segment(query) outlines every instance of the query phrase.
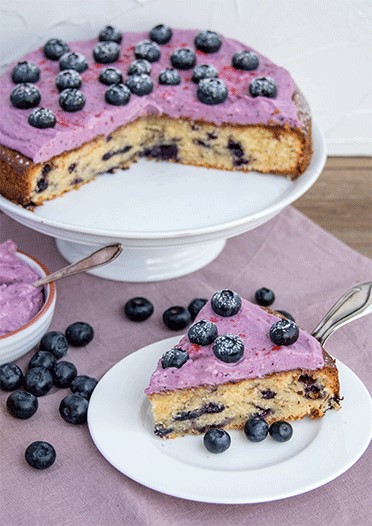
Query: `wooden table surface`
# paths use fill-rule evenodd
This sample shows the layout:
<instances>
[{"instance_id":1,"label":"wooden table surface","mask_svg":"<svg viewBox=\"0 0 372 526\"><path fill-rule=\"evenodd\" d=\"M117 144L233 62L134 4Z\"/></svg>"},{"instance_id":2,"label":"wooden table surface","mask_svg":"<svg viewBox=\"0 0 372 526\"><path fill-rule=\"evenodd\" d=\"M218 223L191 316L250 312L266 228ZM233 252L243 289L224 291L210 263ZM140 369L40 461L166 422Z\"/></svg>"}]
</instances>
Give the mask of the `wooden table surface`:
<instances>
[{"instance_id":1,"label":"wooden table surface","mask_svg":"<svg viewBox=\"0 0 372 526\"><path fill-rule=\"evenodd\" d=\"M363 157L330 157L327 161L325 168L317 182L307 193L294 204L295 207L334 236L362 254L372 258L372 159Z\"/></svg>"}]
</instances>

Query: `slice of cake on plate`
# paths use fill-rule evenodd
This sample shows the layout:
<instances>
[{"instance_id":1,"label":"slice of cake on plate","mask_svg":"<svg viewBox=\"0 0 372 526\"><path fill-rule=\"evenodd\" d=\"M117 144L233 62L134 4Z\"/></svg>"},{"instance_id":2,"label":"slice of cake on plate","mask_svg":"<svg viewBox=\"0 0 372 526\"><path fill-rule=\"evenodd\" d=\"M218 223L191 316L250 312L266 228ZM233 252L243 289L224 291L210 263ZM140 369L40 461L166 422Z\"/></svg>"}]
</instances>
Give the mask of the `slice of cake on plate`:
<instances>
[{"instance_id":1,"label":"slice of cake on plate","mask_svg":"<svg viewBox=\"0 0 372 526\"><path fill-rule=\"evenodd\" d=\"M296 420L309 416L314 419L322 417L328 409L340 409L340 398L338 372L335 362L322 348L317 340L282 315L249 302L230 290L223 290L215 293L199 313L193 324L177 346L165 352L151 377L146 393L150 401L155 422L154 433L160 437L173 438L187 434L201 434L212 427L243 428L249 417L255 415L264 417L268 424L281 420Z\"/></svg>"}]
</instances>

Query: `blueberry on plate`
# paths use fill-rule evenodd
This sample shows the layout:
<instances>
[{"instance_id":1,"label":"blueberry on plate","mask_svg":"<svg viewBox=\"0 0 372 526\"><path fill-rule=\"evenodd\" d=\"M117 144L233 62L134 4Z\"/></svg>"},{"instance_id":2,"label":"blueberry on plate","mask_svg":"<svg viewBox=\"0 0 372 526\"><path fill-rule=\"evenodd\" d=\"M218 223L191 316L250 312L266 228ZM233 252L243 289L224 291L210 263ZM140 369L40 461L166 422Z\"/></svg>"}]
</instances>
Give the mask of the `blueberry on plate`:
<instances>
[{"instance_id":1,"label":"blueberry on plate","mask_svg":"<svg viewBox=\"0 0 372 526\"><path fill-rule=\"evenodd\" d=\"M7 363L0 366L0 389L7 391L12 391L22 386L23 382L23 374L20 368L16 364L12 363Z\"/></svg>"},{"instance_id":2,"label":"blueberry on plate","mask_svg":"<svg viewBox=\"0 0 372 526\"><path fill-rule=\"evenodd\" d=\"M11 76L14 83L34 83L38 81L40 77L40 71L37 65L32 62L28 61L19 62L13 69Z\"/></svg>"},{"instance_id":3,"label":"blueberry on plate","mask_svg":"<svg viewBox=\"0 0 372 526\"><path fill-rule=\"evenodd\" d=\"M159 84L164 85L179 85L181 82L181 77L178 71L174 69L170 68L163 69L160 73L158 78Z\"/></svg>"},{"instance_id":4,"label":"blueberry on plate","mask_svg":"<svg viewBox=\"0 0 372 526\"><path fill-rule=\"evenodd\" d=\"M68 45L64 40L53 38L48 40L44 46L44 54L48 59L53 60L59 60L59 58L70 50Z\"/></svg>"},{"instance_id":5,"label":"blueberry on plate","mask_svg":"<svg viewBox=\"0 0 372 526\"><path fill-rule=\"evenodd\" d=\"M117 61L120 55L120 46L116 42L108 41L99 41L95 46L93 50L93 57L97 63L106 64L111 63Z\"/></svg>"},{"instance_id":6,"label":"blueberry on plate","mask_svg":"<svg viewBox=\"0 0 372 526\"><path fill-rule=\"evenodd\" d=\"M129 89L133 93L139 96L143 96L148 94L152 92L153 88L153 84L151 78L146 74L136 74L128 77L125 84Z\"/></svg>"},{"instance_id":7,"label":"blueberry on plate","mask_svg":"<svg viewBox=\"0 0 372 526\"><path fill-rule=\"evenodd\" d=\"M53 386L53 379L50 371L44 367L39 366L29 369L24 378L24 386L27 391L32 394L36 396L44 396L50 391Z\"/></svg>"},{"instance_id":8,"label":"blueberry on plate","mask_svg":"<svg viewBox=\"0 0 372 526\"><path fill-rule=\"evenodd\" d=\"M244 352L244 343L240 337L236 335L232 334L225 334L217 337L214 341L212 347L213 352L218 359L226 363L235 363L239 361L243 356Z\"/></svg>"},{"instance_id":9,"label":"blueberry on plate","mask_svg":"<svg viewBox=\"0 0 372 526\"><path fill-rule=\"evenodd\" d=\"M84 424L87 420L87 415L88 407L89 403L87 399L79 394L70 394L63 398L60 404L59 408L59 412L63 419L67 422L71 424L77 425Z\"/></svg>"},{"instance_id":10,"label":"blueberry on plate","mask_svg":"<svg viewBox=\"0 0 372 526\"><path fill-rule=\"evenodd\" d=\"M155 62L159 60L160 56L160 48L156 42L144 40L144 41L139 42L136 46L134 50L135 57L138 59L144 59L150 62Z\"/></svg>"},{"instance_id":11,"label":"blueberry on plate","mask_svg":"<svg viewBox=\"0 0 372 526\"><path fill-rule=\"evenodd\" d=\"M281 345L287 346L292 344L296 342L299 336L299 329L297 325L291 320L287 319L281 319L272 325L270 329L269 334L271 341L276 345L283 346Z\"/></svg>"},{"instance_id":12,"label":"blueberry on plate","mask_svg":"<svg viewBox=\"0 0 372 526\"><path fill-rule=\"evenodd\" d=\"M25 109L32 108L38 105L41 99L40 93L37 87L30 83L17 84L17 85L12 91L10 97L11 102L14 107L21 109Z\"/></svg>"},{"instance_id":13,"label":"blueberry on plate","mask_svg":"<svg viewBox=\"0 0 372 526\"><path fill-rule=\"evenodd\" d=\"M113 26L109 25L107 25L99 32L98 39L101 41L111 41L120 44L122 40L122 33L120 30Z\"/></svg>"},{"instance_id":14,"label":"blueberry on plate","mask_svg":"<svg viewBox=\"0 0 372 526\"><path fill-rule=\"evenodd\" d=\"M256 78L251 81L249 85L249 92L253 98L254 97L261 96L269 98L275 98L277 93L277 89L276 85L275 80L269 77L262 77L260 78Z\"/></svg>"},{"instance_id":15,"label":"blueberry on plate","mask_svg":"<svg viewBox=\"0 0 372 526\"><path fill-rule=\"evenodd\" d=\"M96 379L85 375L79 375L74 378L70 385L70 388L73 393L78 394L89 400L98 382Z\"/></svg>"},{"instance_id":16,"label":"blueberry on plate","mask_svg":"<svg viewBox=\"0 0 372 526\"><path fill-rule=\"evenodd\" d=\"M76 322L71 324L66 328L65 335L70 345L77 347L84 346L91 342L94 336L94 332L93 327L89 324L85 322Z\"/></svg>"},{"instance_id":17,"label":"blueberry on plate","mask_svg":"<svg viewBox=\"0 0 372 526\"><path fill-rule=\"evenodd\" d=\"M231 290L227 289L222 290L218 291L212 296L211 301L211 306L214 312L219 315L223 317L227 317L232 316L238 313L241 307L242 302L240 296L235 292Z\"/></svg>"},{"instance_id":18,"label":"blueberry on plate","mask_svg":"<svg viewBox=\"0 0 372 526\"><path fill-rule=\"evenodd\" d=\"M161 361L163 369L171 367L180 368L186 363L189 358L188 351L178 348L173 348L165 353L162 357Z\"/></svg>"},{"instance_id":19,"label":"blueberry on plate","mask_svg":"<svg viewBox=\"0 0 372 526\"><path fill-rule=\"evenodd\" d=\"M130 75L137 74L145 74L149 75L151 72L152 67L150 62L148 60L142 59L136 59L130 63L127 73Z\"/></svg>"},{"instance_id":20,"label":"blueberry on plate","mask_svg":"<svg viewBox=\"0 0 372 526\"><path fill-rule=\"evenodd\" d=\"M130 101L131 93L128 87L121 83L118 84L115 84L110 86L105 93L105 101L109 104L117 106L125 105Z\"/></svg>"},{"instance_id":21,"label":"blueberry on plate","mask_svg":"<svg viewBox=\"0 0 372 526\"><path fill-rule=\"evenodd\" d=\"M77 375L77 370L76 366L72 363L67 361L61 361L56 363L51 371L54 385L59 388L64 388L69 387L71 383Z\"/></svg>"},{"instance_id":22,"label":"blueberry on plate","mask_svg":"<svg viewBox=\"0 0 372 526\"><path fill-rule=\"evenodd\" d=\"M275 296L273 291L267 288L263 287L262 287L255 292L255 299L258 305L263 306L270 306L275 300Z\"/></svg>"},{"instance_id":23,"label":"blueberry on plate","mask_svg":"<svg viewBox=\"0 0 372 526\"><path fill-rule=\"evenodd\" d=\"M206 449L210 452L215 454L222 453L230 447L231 443L231 438L229 434L225 430L218 428L213 428L208 430L205 434L203 438L203 443Z\"/></svg>"},{"instance_id":24,"label":"blueberry on plate","mask_svg":"<svg viewBox=\"0 0 372 526\"><path fill-rule=\"evenodd\" d=\"M150 30L149 35L150 39L158 44L163 45L161 44L166 44L171 40L172 36L172 29L167 25L163 24L159 24L154 27Z\"/></svg>"},{"instance_id":25,"label":"blueberry on plate","mask_svg":"<svg viewBox=\"0 0 372 526\"><path fill-rule=\"evenodd\" d=\"M228 95L228 90L223 80L216 78L204 78L199 81L197 89L197 96L200 102L209 105L214 105L222 103L227 99Z\"/></svg>"},{"instance_id":26,"label":"blueberry on plate","mask_svg":"<svg viewBox=\"0 0 372 526\"><path fill-rule=\"evenodd\" d=\"M190 313L192 320L193 322L202 308L204 307L208 300L203 298L196 298L192 300L188 306L188 309Z\"/></svg>"},{"instance_id":27,"label":"blueberry on plate","mask_svg":"<svg viewBox=\"0 0 372 526\"><path fill-rule=\"evenodd\" d=\"M205 53L213 53L218 52L222 44L221 36L214 31L206 30L201 32L196 36L194 41L196 48Z\"/></svg>"},{"instance_id":28,"label":"blueberry on plate","mask_svg":"<svg viewBox=\"0 0 372 526\"><path fill-rule=\"evenodd\" d=\"M232 64L236 69L244 70L248 71L257 69L259 65L259 60L256 54L252 51L244 50L245 51L238 52L233 55Z\"/></svg>"},{"instance_id":29,"label":"blueberry on plate","mask_svg":"<svg viewBox=\"0 0 372 526\"><path fill-rule=\"evenodd\" d=\"M88 69L88 64L86 58L81 53L75 52L67 52L61 56L59 60L59 64L60 70L72 69L77 71L81 73Z\"/></svg>"},{"instance_id":30,"label":"blueberry on plate","mask_svg":"<svg viewBox=\"0 0 372 526\"><path fill-rule=\"evenodd\" d=\"M76 89L80 88L82 82L79 72L73 69L67 69L59 72L56 77L55 83L58 90L61 91L68 88L76 88Z\"/></svg>"},{"instance_id":31,"label":"blueberry on plate","mask_svg":"<svg viewBox=\"0 0 372 526\"><path fill-rule=\"evenodd\" d=\"M283 316L288 319L294 322L295 322L295 318L288 312L284 310L281 310L275 309L275 311Z\"/></svg>"},{"instance_id":32,"label":"blueberry on plate","mask_svg":"<svg viewBox=\"0 0 372 526\"><path fill-rule=\"evenodd\" d=\"M143 297L134 297L127 301L124 307L124 311L127 318L133 321L142 321L146 320L153 314L154 310L153 304L147 299Z\"/></svg>"},{"instance_id":33,"label":"blueberry on plate","mask_svg":"<svg viewBox=\"0 0 372 526\"><path fill-rule=\"evenodd\" d=\"M164 311L163 316L163 321L166 326L171 330L178 331L183 329L188 326L191 322L191 316L188 310L181 306L173 306Z\"/></svg>"},{"instance_id":34,"label":"blueberry on plate","mask_svg":"<svg viewBox=\"0 0 372 526\"><path fill-rule=\"evenodd\" d=\"M68 349L68 342L64 334L58 331L50 331L45 334L42 338L40 342L39 349L43 351L49 351L54 355L56 359L60 359L67 353Z\"/></svg>"},{"instance_id":35,"label":"blueberry on plate","mask_svg":"<svg viewBox=\"0 0 372 526\"><path fill-rule=\"evenodd\" d=\"M218 72L216 68L212 65L204 64L197 64L193 70L192 79L191 79L194 83L198 83L201 79L206 78L217 78L218 76Z\"/></svg>"},{"instance_id":36,"label":"blueberry on plate","mask_svg":"<svg viewBox=\"0 0 372 526\"><path fill-rule=\"evenodd\" d=\"M278 421L270 425L269 432L270 436L277 442L285 442L291 439L293 434L293 430L292 426L288 422L282 421Z\"/></svg>"},{"instance_id":37,"label":"blueberry on plate","mask_svg":"<svg viewBox=\"0 0 372 526\"><path fill-rule=\"evenodd\" d=\"M212 322L208 320L201 320L190 327L188 331L188 337L190 342L201 346L205 346L211 344L216 339L218 335L217 326Z\"/></svg>"},{"instance_id":38,"label":"blueberry on plate","mask_svg":"<svg viewBox=\"0 0 372 526\"><path fill-rule=\"evenodd\" d=\"M50 443L43 441L35 441L28 446L25 452L25 459L28 464L32 467L40 470L48 468L55 462L56 458L56 452L54 448Z\"/></svg>"},{"instance_id":39,"label":"blueberry on plate","mask_svg":"<svg viewBox=\"0 0 372 526\"><path fill-rule=\"evenodd\" d=\"M172 54L170 58L172 66L177 69L186 70L192 69L195 65L196 61L196 56L193 50L189 48L180 48L175 50Z\"/></svg>"},{"instance_id":40,"label":"blueberry on plate","mask_svg":"<svg viewBox=\"0 0 372 526\"><path fill-rule=\"evenodd\" d=\"M269 427L266 421L262 417L258 416L251 416L247 421L244 428L244 432L246 436L250 441L255 442L260 442L266 438L269 431Z\"/></svg>"},{"instance_id":41,"label":"blueberry on plate","mask_svg":"<svg viewBox=\"0 0 372 526\"><path fill-rule=\"evenodd\" d=\"M59 99L59 103L61 107L64 111L70 112L74 112L79 111L84 108L86 100L84 95L80 90L72 88L67 88L60 93Z\"/></svg>"},{"instance_id":42,"label":"blueberry on plate","mask_svg":"<svg viewBox=\"0 0 372 526\"><path fill-rule=\"evenodd\" d=\"M16 418L21 419L27 419L34 415L38 408L38 400L36 396L28 392L24 391L15 391L9 395L6 403L7 409L10 414Z\"/></svg>"},{"instance_id":43,"label":"blueberry on plate","mask_svg":"<svg viewBox=\"0 0 372 526\"><path fill-rule=\"evenodd\" d=\"M99 79L100 82L106 85L110 85L114 84L121 83L123 79L122 74L120 70L114 67L107 67L100 72Z\"/></svg>"},{"instance_id":44,"label":"blueberry on plate","mask_svg":"<svg viewBox=\"0 0 372 526\"><path fill-rule=\"evenodd\" d=\"M49 370L51 370L54 366L56 363L56 359L52 352L40 350L38 350L31 359L29 363L28 368L30 369L34 367L43 367Z\"/></svg>"}]
</instances>

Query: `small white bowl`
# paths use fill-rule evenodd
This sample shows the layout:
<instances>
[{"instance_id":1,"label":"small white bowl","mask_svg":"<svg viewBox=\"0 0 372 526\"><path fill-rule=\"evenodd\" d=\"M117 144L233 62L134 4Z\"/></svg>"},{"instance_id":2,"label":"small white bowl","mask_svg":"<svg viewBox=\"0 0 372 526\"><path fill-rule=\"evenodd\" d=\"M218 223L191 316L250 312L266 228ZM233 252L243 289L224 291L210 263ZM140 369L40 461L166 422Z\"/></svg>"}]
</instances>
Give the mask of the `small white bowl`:
<instances>
[{"instance_id":1,"label":"small white bowl","mask_svg":"<svg viewBox=\"0 0 372 526\"><path fill-rule=\"evenodd\" d=\"M28 322L19 328L4 335L0 336L0 365L11 362L19 358L36 346L47 331L51 323L54 314L56 302L56 288L54 283L43 286L44 298L44 303L40 311ZM50 273L46 267L34 257L17 250L17 256L28 265L42 278Z\"/></svg>"}]
</instances>

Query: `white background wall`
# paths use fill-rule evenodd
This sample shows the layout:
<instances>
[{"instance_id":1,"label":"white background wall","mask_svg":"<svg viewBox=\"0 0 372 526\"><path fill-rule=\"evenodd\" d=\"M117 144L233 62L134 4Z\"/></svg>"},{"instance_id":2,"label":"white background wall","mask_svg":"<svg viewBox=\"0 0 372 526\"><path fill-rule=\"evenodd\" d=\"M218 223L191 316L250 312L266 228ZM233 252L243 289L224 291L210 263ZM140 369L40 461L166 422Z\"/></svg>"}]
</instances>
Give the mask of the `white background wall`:
<instances>
[{"instance_id":1,"label":"white background wall","mask_svg":"<svg viewBox=\"0 0 372 526\"><path fill-rule=\"evenodd\" d=\"M372 0L0 0L0 66L5 66L26 52L41 45L50 37L61 37L68 40L80 39L96 36L99 30L108 23L118 26L124 30L146 30L158 23L167 23L174 27L187 28L213 29L248 44L264 53L275 62L290 70L294 78L310 102L314 116L326 134L329 155L372 155Z\"/></svg>"}]
</instances>

